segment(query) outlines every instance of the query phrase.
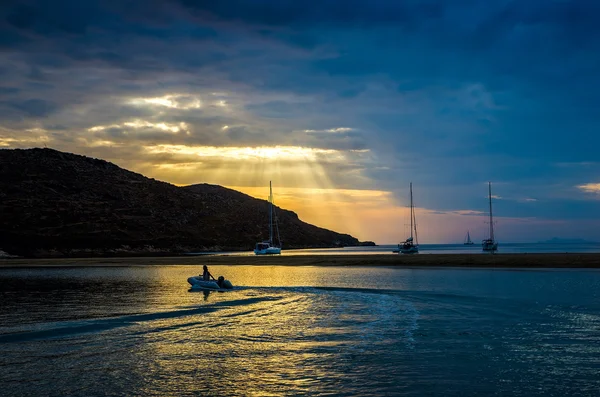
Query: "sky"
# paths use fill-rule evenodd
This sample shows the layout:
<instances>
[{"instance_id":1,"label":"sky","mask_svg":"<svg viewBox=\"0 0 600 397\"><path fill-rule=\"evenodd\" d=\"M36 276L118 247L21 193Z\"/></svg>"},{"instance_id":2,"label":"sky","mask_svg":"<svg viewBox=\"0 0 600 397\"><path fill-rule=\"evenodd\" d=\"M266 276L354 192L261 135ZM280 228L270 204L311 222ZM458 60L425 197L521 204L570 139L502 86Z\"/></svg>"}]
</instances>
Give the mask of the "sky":
<instances>
[{"instance_id":1,"label":"sky","mask_svg":"<svg viewBox=\"0 0 600 397\"><path fill-rule=\"evenodd\" d=\"M46 147L104 159L147 176L179 185L210 183L230 187L260 198L268 197L268 182L273 181L275 204L297 212L304 221L379 243L396 243L407 238L409 185L412 181L420 243L461 243L468 229L475 240L486 238L487 182L492 182L496 238L503 242L533 242L554 237L600 240L600 2L593 0L409 0L401 1L367 0L222 0L216 1L172 0L72 0L3 0L0 5L0 148Z\"/></svg>"}]
</instances>

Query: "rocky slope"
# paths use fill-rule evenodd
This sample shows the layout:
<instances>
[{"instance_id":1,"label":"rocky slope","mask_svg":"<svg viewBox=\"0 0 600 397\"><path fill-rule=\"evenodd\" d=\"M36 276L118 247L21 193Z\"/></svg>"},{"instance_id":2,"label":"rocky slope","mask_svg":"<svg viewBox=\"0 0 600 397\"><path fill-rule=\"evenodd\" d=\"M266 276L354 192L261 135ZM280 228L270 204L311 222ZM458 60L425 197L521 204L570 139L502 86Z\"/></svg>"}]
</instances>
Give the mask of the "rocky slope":
<instances>
[{"instance_id":1,"label":"rocky slope","mask_svg":"<svg viewBox=\"0 0 600 397\"><path fill-rule=\"evenodd\" d=\"M250 250L258 240L267 238L268 202L219 186L203 184L179 187L122 169L106 161L49 149L1 149L0 154L0 249L10 254L29 256L68 256L142 254L167 254L209 250ZM351 246L360 244L357 239L347 234L341 234L302 222L295 213L275 207L284 248Z\"/></svg>"}]
</instances>

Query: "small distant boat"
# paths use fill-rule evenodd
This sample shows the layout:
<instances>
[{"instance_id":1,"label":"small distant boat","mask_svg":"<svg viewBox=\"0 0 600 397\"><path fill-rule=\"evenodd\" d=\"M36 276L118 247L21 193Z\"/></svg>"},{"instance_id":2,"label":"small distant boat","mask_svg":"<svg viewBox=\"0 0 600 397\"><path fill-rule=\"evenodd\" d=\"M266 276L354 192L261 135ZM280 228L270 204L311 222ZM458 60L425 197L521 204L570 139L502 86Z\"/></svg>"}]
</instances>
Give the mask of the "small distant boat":
<instances>
[{"instance_id":1,"label":"small distant boat","mask_svg":"<svg viewBox=\"0 0 600 397\"><path fill-rule=\"evenodd\" d=\"M467 231L467 234L464 241L464 245L474 245L474 242L471 240L469 231Z\"/></svg>"},{"instance_id":2,"label":"small distant boat","mask_svg":"<svg viewBox=\"0 0 600 397\"><path fill-rule=\"evenodd\" d=\"M489 184L489 228L490 226L489 233L489 238L482 241L482 250L487 251L493 253L498 250L498 242L494 238L493 222L492 207L491 181Z\"/></svg>"},{"instance_id":3,"label":"small distant boat","mask_svg":"<svg viewBox=\"0 0 600 397\"><path fill-rule=\"evenodd\" d=\"M419 253L418 244L417 233L415 213L414 208L413 202L412 185L412 181L410 184L410 237L408 238L402 243L398 245L398 253L410 254ZM414 230L414 236L413 233L413 228Z\"/></svg>"},{"instance_id":4,"label":"small distant boat","mask_svg":"<svg viewBox=\"0 0 600 397\"><path fill-rule=\"evenodd\" d=\"M281 241L279 235L279 229L278 229L276 217L275 218L275 223L277 230L278 246L274 244L273 239L273 200L272 185L270 180L269 212L269 240L257 243L253 252L257 255L266 255L281 254Z\"/></svg>"},{"instance_id":5,"label":"small distant boat","mask_svg":"<svg viewBox=\"0 0 600 397\"><path fill-rule=\"evenodd\" d=\"M212 280L204 280L201 274L200 276L195 276L189 277L187 281L190 284L192 289L197 289L213 291L222 291L229 290L233 289L233 285L230 281L225 279L222 275L216 281Z\"/></svg>"}]
</instances>

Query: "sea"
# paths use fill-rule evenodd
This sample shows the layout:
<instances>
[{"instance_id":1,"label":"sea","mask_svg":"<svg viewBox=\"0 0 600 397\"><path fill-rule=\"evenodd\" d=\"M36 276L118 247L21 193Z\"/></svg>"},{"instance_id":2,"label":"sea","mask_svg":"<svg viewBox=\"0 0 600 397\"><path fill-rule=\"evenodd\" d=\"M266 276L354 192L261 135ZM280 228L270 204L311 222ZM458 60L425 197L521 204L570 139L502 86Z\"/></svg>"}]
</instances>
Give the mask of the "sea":
<instances>
[{"instance_id":1,"label":"sea","mask_svg":"<svg viewBox=\"0 0 600 397\"><path fill-rule=\"evenodd\" d=\"M600 243L596 242L587 242L575 243L571 242L537 243L506 243L500 242L497 254L508 253L508 254L523 253L600 253ZM398 248L397 244L393 245L386 245L317 249L282 249L282 255L335 255L356 254L367 255L390 254L395 250L397 252ZM481 248L481 244L476 243L472 245L456 244L419 244L419 254L489 254L489 252L483 252ZM241 256L254 255L253 251L245 251L243 252L192 252L187 255L230 255Z\"/></svg>"},{"instance_id":2,"label":"sea","mask_svg":"<svg viewBox=\"0 0 600 397\"><path fill-rule=\"evenodd\" d=\"M236 288L228 292L191 291L186 279L201 272L200 259L198 265L127 265L112 267L0 268L0 396L512 396L599 396L600 386L600 271L579 269L482 269L446 268L412 269L381 267L210 266L211 273L228 278Z\"/></svg>"}]
</instances>

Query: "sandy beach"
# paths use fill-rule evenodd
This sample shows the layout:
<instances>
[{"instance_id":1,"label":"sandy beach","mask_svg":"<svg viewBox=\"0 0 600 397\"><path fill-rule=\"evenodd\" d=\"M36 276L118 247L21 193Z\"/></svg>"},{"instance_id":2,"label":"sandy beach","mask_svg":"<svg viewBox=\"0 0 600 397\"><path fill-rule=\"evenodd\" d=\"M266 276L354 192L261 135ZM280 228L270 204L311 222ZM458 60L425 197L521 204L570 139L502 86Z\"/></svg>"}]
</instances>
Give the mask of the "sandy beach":
<instances>
[{"instance_id":1,"label":"sandy beach","mask_svg":"<svg viewBox=\"0 0 600 397\"><path fill-rule=\"evenodd\" d=\"M498 254L494 255L478 254L441 254L401 255L393 254L371 255L296 255L256 256L216 255L194 256L156 257L92 258L60 258L38 259L4 259L0 261L0 267L67 267L90 266L140 266L163 265L244 265L267 266L386 266L411 268L444 267L503 268L600 268L600 253L541 253L539 254Z\"/></svg>"}]
</instances>

